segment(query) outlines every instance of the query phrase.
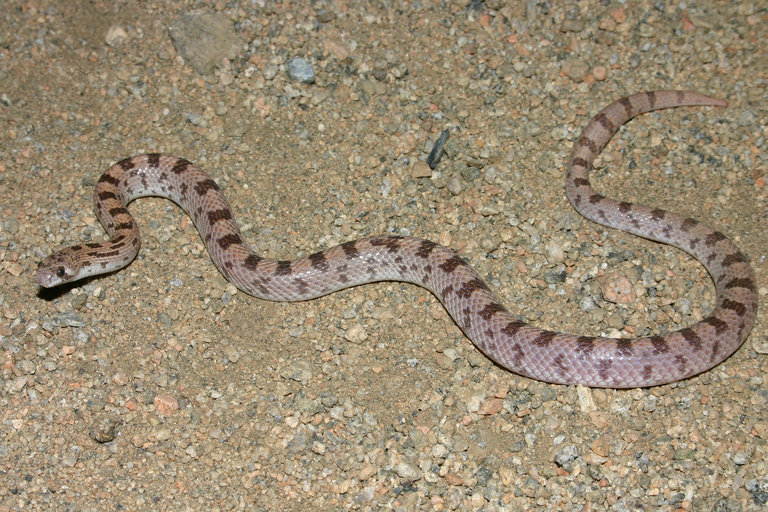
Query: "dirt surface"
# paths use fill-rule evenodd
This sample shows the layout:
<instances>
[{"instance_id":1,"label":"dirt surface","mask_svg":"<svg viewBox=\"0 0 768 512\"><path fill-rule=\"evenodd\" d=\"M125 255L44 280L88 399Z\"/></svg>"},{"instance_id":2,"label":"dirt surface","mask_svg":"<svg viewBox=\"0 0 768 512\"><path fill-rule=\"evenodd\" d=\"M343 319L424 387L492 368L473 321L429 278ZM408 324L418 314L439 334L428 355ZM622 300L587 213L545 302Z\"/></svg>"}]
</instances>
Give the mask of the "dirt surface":
<instances>
[{"instance_id":1,"label":"dirt surface","mask_svg":"<svg viewBox=\"0 0 768 512\"><path fill-rule=\"evenodd\" d=\"M0 323L0 510L695 510L762 511L768 502L768 342L765 300L768 284L766 96L768 13L761 2L501 2L313 2L309 8L269 2L8 1L0 14L0 302L4 314ZM426 290L399 283L367 285L301 304L268 303L238 292L215 270L191 221L167 199L143 199L131 204L144 235L140 254L128 269L42 294L32 281L37 262L58 247L105 236L92 211L92 186L108 165L132 154L155 151L186 157L208 170L225 190L248 239L267 257L287 259L370 234L403 234L431 239L459 250L520 317L547 329L622 336L666 332L702 319L715 299L705 268L680 251L595 225L575 212L564 196L564 162L581 128L602 106L631 92L671 88L691 89L728 99L728 109L682 108L643 116L629 124L608 146L593 172L595 186L606 195L677 211L709 223L732 238L754 263L762 306L754 331L740 350L717 368L687 382L636 391L592 390L538 383L506 372L481 355ZM431 174L422 163L441 131L450 130L445 156ZM303 58L316 75L312 84L288 75L288 63ZM608 302L601 289L628 281L632 301ZM199 27L188 14L217 15Z\"/></svg>"}]
</instances>

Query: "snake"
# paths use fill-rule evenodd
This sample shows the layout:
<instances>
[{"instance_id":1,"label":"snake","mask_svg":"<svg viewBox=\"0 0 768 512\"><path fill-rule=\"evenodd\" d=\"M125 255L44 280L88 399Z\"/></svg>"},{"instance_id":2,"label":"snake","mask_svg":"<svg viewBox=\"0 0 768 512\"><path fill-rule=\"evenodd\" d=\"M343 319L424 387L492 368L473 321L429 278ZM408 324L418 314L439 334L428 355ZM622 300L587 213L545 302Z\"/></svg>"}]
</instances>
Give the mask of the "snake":
<instances>
[{"instance_id":1,"label":"snake","mask_svg":"<svg viewBox=\"0 0 768 512\"><path fill-rule=\"evenodd\" d=\"M689 91L669 90L637 93L612 102L590 120L575 143L566 166L566 195L575 209L590 221L682 249L702 263L715 283L716 301L710 314L695 324L666 334L632 338L609 338L561 333L536 327L506 309L480 276L459 254L430 240L401 236L373 236L348 242L293 260L266 259L251 249L238 228L233 211L213 178L188 160L157 153L129 157L111 166L98 180L94 188L95 213L111 239L105 242L82 243L61 249L39 263L34 281L44 289L119 270L129 264L138 253L140 244L138 225L126 207L136 197L159 196L176 202L193 220L216 267L227 280L247 294L270 301L304 301L362 284L383 281L399 281L420 285L434 294L466 336L492 361L515 374L549 383L610 388L650 387L678 381L707 371L727 358L740 347L755 323L758 301L753 270L747 258L726 235L696 220L663 210L608 198L593 190L588 178L594 160L620 127L636 116L650 111L683 106L727 107L724 100Z\"/></svg>"}]
</instances>

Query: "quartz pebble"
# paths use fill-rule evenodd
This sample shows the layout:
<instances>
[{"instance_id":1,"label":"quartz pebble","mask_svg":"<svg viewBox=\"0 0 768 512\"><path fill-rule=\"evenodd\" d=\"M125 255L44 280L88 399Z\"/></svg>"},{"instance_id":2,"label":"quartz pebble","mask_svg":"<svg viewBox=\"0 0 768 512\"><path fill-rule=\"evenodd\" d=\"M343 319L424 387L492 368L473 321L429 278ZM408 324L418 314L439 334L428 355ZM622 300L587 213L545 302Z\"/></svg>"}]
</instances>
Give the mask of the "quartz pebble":
<instances>
[{"instance_id":1,"label":"quartz pebble","mask_svg":"<svg viewBox=\"0 0 768 512\"><path fill-rule=\"evenodd\" d=\"M311 64L302 58L293 58L288 61L286 65L289 77L294 80L306 84L311 84L315 82L315 74Z\"/></svg>"}]
</instances>

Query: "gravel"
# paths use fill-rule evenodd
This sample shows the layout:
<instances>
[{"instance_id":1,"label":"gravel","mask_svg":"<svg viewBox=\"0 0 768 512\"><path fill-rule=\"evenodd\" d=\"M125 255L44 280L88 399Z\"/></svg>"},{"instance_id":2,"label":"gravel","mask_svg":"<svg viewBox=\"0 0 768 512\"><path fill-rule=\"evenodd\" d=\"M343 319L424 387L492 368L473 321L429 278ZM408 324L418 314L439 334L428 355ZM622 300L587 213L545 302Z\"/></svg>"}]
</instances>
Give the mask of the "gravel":
<instances>
[{"instance_id":1,"label":"gravel","mask_svg":"<svg viewBox=\"0 0 768 512\"><path fill-rule=\"evenodd\" d=\"M643 3L559 2L372 3L148 2L120 11L110 3L8 1L0 28L0 307L0 411L0 512L15 510L763 510L768 502L768 338L763 310L746 345L716 369L688 381L650 389L615 391L549 385L512 375L479 354L428 291L398 282L368 285L299 304L266 303L234 290L214 268L191 221L167 200L146 199L130 205L143 232L141 255L125 270L58 290L38 292L32 281L38 260L66 243L100 240L104 234L92 212L92 186L108 165L136 152L163 151L188 158L210 171L225 190L248 240L268 258L290 258L371 234L411 234L451 246L465 256L519 317L551 330L628 336L674 330L705 317L715 298L706 270L680 251L598 226L578 216L564 196L563 164L582 126L609 101L642 89L689 88L729 99L728 109L684 108L644 116L630 123L606 148L593 172L596 188L619 199L682 211L732 236L755 266L760 297L768 295L765 103L767 20L759 2ZM424 163L440 133L450 130L442 158L433 171ZM293 75L297 57L311 74Z\"/></svg>"}]
</instances>

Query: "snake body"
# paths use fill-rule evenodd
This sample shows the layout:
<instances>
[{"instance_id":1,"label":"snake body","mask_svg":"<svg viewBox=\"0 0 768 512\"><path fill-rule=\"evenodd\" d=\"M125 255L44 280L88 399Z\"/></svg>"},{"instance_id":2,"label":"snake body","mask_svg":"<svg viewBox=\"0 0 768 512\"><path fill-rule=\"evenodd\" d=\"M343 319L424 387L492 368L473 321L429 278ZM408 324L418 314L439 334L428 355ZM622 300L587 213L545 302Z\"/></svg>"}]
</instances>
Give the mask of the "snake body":
<instances>
[{"instance_id":1,"label":"snake body","mask_svg":"<svg viewBox=\"0 0 768 512\"><path fill-rule=\"evenodd\" d=\"M753 270L745 257L727 236L693 219L661 210L606 198L592 190L587 175L596 156L624 123L642 113L665 108L692 105L727 106L724 101L693 92L660 91L635 94L610 104L589 121L575 145L567 165L566 192L573 206L589 220L684 249L704 264L716 284L717 300L712 314L690 327L663 335L630 339L615 339L558 333L528 325L506 310L477 273L453 251L428 240L396 236L377 236L351 241L289 262L262 258L245 243L229 205L213 178L185 159L158 154L135 155L112 166L99 179L94 190L96 214L111 238L108 242L74 245L53 254L39 264L35 281L45 288L122 268L134 260L140 245L137 224L125 206L138 196L161 196L176 202L191 216L220 272L239 289L258 298L276 301L298 301L311 299L349 287L377 281L404 281L423 286L432 292L475 345L493 361L515 373L546 382L615 388L644 387L677 381L708 370L731 355L748 335L755 321L757 302Z\"/></svg>"}]
</instances>

